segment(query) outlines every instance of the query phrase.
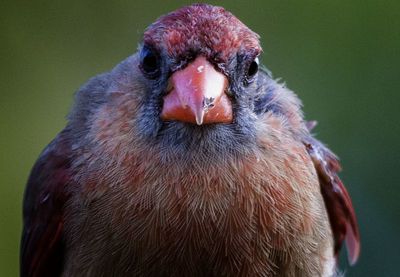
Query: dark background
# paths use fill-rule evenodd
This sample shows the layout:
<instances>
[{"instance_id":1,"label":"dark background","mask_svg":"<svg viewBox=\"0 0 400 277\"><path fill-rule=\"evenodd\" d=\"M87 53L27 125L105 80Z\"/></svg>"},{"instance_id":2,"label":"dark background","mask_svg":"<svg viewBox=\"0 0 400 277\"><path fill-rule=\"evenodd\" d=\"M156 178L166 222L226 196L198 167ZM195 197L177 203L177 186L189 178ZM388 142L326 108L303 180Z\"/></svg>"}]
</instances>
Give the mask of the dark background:
<instances>
[{"instance_id":1,"label":"dark background","mask_svg":"<svg viewBox=\"0 0 400 277\"><path fill-rule=\"evenodd\" d=\"M213 2L225 7L261 36L264 51L260 60L277 77L281 77L303 100L306 119L320 121L314 132L341 158L343 169L341 175L353 200L358 218L362 241L361 257L354 267L347 267L345 251L342 251L341 264L349 276L399 276L396 269L400 261L399 175L400 171L399 119L400 83L399 73L400 59L400 1L347 1L230 1ZM90 77L108 70L135 51L143 30L159 16L189 3L174 1L76 1L39 1L1 1L0 6L0 82L1 86L0 97L0 276L17 276L19 244L22 223L21 212L23 191L30 170L41 151L67 123L65 117L72 102L72 94Z\"/></svg>"}]
</instances>

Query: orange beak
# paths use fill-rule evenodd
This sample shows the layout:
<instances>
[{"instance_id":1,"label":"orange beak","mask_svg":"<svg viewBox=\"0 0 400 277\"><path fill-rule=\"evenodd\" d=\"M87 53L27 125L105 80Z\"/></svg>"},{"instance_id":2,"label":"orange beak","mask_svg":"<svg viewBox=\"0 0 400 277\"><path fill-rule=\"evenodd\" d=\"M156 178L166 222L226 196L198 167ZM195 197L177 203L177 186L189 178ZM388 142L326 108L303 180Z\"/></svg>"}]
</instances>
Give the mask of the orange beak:
<instances>
[{"instance_id":1,"label":"orange beak","mask_svg":"<svg viewBox=\"0 0 400 277\"><path fill-rule=\"evenodd\" d=\"M162 120L174 119L200 125L211 123L228 123L232 122L232 104L225 91L228 85L228 81L225 75L215 70L213 66L204 57L200 56L185 68L176 72L172 75L170 80L171 84L171 91L164 97L164 101L161 116Z\"/></svg>"}]
</instances>

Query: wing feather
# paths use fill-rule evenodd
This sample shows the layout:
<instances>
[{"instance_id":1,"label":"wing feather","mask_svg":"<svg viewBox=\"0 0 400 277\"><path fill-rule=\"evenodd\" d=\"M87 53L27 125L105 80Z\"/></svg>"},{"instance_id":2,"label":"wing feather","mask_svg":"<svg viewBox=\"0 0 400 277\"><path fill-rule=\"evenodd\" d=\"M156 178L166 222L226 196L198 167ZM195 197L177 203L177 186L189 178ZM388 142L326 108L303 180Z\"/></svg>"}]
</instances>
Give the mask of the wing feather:
<instances>
[{"instance_id":1,"label":"wing feather","mask_svg":"<svg viewBox=\"0 0 400 277\"><path fill-rule=\"evenodd\" d=\"M57 276L61 274L64 250L64 244L62 236L64 220L64 205L68 198L65 187L70 178L70 147L65 135L67 131L64 131L44 150L32 170L25 190L23 214L24 222L21 245L20 268L20 276L24 277L49 276Z\"/></svg>"},{"instance_id":2,"label":"wing feather","mask_svg":"<svg viewBox=\"0 0 400 277\"><path fill-rule=\"evenodd\" d=\"M335 155L319 141L314 138L310 137L304 143L313 162L319 178L321 188L321 192L325 203L334 237L334 245L335 257L337 259L344 240L346 240L346 244L348 252L348 257L350 264L354 264L358 260L360 249L360 238L356 220L355 212L349 195L337 173L341 168Z\"/></svg>"}]
</instances>

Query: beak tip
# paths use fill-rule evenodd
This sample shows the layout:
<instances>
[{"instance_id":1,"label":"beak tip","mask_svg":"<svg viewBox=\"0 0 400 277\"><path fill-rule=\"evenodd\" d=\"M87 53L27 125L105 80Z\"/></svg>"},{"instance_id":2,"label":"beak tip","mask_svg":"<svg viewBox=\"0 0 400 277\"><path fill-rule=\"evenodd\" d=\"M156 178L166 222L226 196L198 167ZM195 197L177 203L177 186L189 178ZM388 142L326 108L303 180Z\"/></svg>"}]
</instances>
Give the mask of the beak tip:
<instances>
[{"instance_id":1,"label":"beak tip","mask_svg":"<svg viewBox=\"0 0 400 277\"><path fill-rule=\"evenodd\" d=\"M195 115L197 125L201 125L203 124L204 116L204 110L199 111L201 112L196 113L196 117Z\"/></svg>"}]
</instances>

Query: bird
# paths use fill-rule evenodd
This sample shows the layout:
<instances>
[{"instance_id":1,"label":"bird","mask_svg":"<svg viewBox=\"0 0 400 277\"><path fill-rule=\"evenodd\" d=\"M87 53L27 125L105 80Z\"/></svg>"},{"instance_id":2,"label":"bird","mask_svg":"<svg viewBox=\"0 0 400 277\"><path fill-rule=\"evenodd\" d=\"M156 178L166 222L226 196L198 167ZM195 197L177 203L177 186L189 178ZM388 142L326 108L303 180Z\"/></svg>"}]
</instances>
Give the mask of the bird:
<instances>
[{"instance_id":1,"label":"bird","mask_svg":"<svg viewBox=\"0 0 400 277\"><path fill-rule=\"evenodd\" d=\"M311 133L315 123L304 120L299 97L258 63L261 50L260 37L225 8L204 4L194 4L176 10L160 17L146 29L137 51L109 71L92 78L76 92L67 125L43 151L33 167L25 189L23 204L23 226L20 256L20 276L291 276L334 276L338 273L337 262L342 245L346 241L349 262L354 265L360 254L360 238L354 209L348 193L338 175L340 168L337 156Z\"/></svg>"}]
</instances>

